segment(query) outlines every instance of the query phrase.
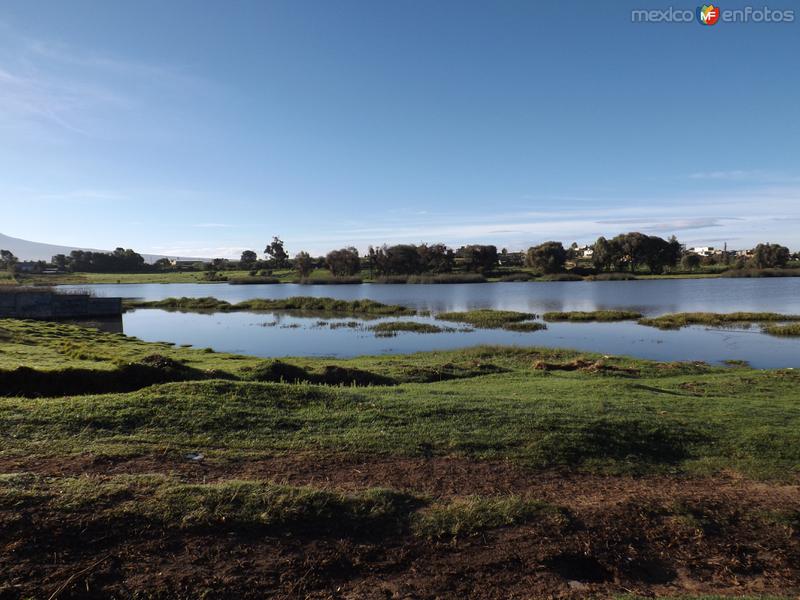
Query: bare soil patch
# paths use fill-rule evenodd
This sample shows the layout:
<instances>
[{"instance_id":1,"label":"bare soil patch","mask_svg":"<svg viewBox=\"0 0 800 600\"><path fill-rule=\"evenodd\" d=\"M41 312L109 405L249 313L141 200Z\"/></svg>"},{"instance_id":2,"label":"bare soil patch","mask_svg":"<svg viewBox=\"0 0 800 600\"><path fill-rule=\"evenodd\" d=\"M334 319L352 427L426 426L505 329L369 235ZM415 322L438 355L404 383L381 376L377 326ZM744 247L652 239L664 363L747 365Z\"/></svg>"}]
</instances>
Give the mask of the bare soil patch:
<instances>
[{"instance_id":1,"label":"bare soil patch","mask_svg":"<svg viewBox=\"0 0 800 600\"><path fill-rule=\"evenodd\" d=\"M0 512L0 598L115 598L191 598L203 595L208 598L561 598L606 597L626 593L671 595L712 593L797 595L800 591L800 486L750 481L733 475L710 478L605 476L534 472L505 462L482 462L459 458L389 458L285 456L236 462L194 461L165 454L115 460L87 455L65 459L1 459L0 472L30 471L53 477L81 474L99 478L122 473L169 473L190 481L247 478L349 490L380 486L440 497L513 494L538 498L567 509L567 523L547 519L451 540L426 540L401 531L396 534L274 534L256 530L169 527L135 519L109 519L87 513L53 514L35 506Z\"/></svg>"}]
</instances>

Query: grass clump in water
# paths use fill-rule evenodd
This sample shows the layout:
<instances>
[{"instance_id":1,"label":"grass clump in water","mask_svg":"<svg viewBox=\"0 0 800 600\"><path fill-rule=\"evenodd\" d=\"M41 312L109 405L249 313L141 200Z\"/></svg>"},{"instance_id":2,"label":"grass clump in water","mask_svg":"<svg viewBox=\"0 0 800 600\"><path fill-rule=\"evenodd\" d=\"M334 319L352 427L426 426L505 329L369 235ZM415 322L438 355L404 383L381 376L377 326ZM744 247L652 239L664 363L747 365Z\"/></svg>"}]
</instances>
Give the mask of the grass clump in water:
<instances>
[{"instance_id":1,"label":"grass clump in water","mask_svg":"<svg viewBox=\"0 0 800 600\"><path fill-rule=\"evenodd\" d=\"M453 330L450 328L444 328L431 324L412 321L391 321L377 324L371 328L376 334L388 334L400 332L430 333L441 333Z\"/></svg>"},{"instance_id":2,"label":"grass clump in water","mask_svg":"<svg viewBox=\"0 0 800 600\"><path fill-rule=\"evenodd\" d=\"M544 323L533 321L528 322L520 322L508 323L503 326L503 329L516 332L533 332L547 329L547 327Z\"/></svg>"},{"instance_id":3,"label":"grass clump in water","mask_svg":"<svg viewBox=\"0 0 800 600\"><path fill-rule=\"evenodd\" d=\"M443 320L467 323L475 327L482 328L502 328L507 325L513 323L518 323L531 320L536 318L536 314L511 311L505 311L489 309L477 309L477 310L439 313L436 318Z\"/></svg>"},{"instance_id":4,"label":"grass clump in water","mask_svg":"<svg viewBox=\"0 0 800 600\"><path fill-rule=\"evenodd\" d=\"M312 277L296 279L294 283L305 285L345 285L362 284L363 280L359 277L355 276L312 276Z\"/></svg>"},{"instance_id":5,"label":"grass clump in water","mask_svg":"<svg viewBox=\"0 0 800 600\"><path fill-rule=\"evenodd\" d=\"M283 299L252 299L234 304L211 297L201 298L171 298L155 301L126 301L125 308L153 308L184 311L216 311L221 312L244 311L295 311L381 315L409 315L414 314L413 310L403 306L385 304L367 299L348 301L325 297L310 297L300 296Z\"/></svg>"},{"instance_id":6,"label":"grass clump in water","mask_svg":"<svg viewBox=\"0 0 800 600\"><path fill-rule=\"evenodd\" d=\"M641 313L633 311L611 310L601 310L597 311L580 311L558 312L546 312L543 316L544 320L549 321L562 321L585 322L596 321L605 322L640 319L643 315Z\"/></svg>"},{"instance_id":7,"label":"grass clump in water","mask_svg":"<svg viewBox=\"0 0 800 600\"><path fill-rule=\"evenodd\" d=\"M756 313L750 312L716 313L697 312L693 313L680 313L668 314L657 317L639 319L638 324L655 327L662 329L678 329L692 325L703 325L722 326L734 324L747 324L763 322L800 321L800 315L787 315L775 313Z\"/></svg>"},{"instance_id":8,"label":"grass clump in water","mask_svg":"<svg viewBox=\"0 0 800 600\"><path fill-rule=\"evenodd\" d=\"M729 278L753 278L776 277L796 277L800 276L800 269L796 268L743 268L741 269L730 269L721 274L722 277Z\"/></svg>"},{"instance_id":9,"label":"grass clump in water","mask_svg":"<svg viewBox=\"0 0 800 600\"><path fill-rule=\"evenodd\" d=\"M556 274L549 274L543 275L537 279L540 281L561 282L566 282L583 281L583 277L579 275L572 273L558 273Z\"/></svg>"},{"instance_id":10,"label":"grass clump in water","mask_svg":"<svg viewBox=\"0 0 800 600\"><path fill-rule=\"evenodd\" d=\"M770 335L788 337L800 337L800 323L792 323L794 324L774 325L768 325L763 327L764 332Z\"/></svg>"},{"instance_id":11,"label":"grass clump in water","mask_svg":"<svg viewBox=\"0 0 800 600\"><path fill-rule=\"evenodd\" d=\"M609 273L599 273L595 275L587 276L586 280L595 281L621 281L636 280L637 278L636 276L630 273L620 272L613 272Z\"/></svg>"}]
</instances>

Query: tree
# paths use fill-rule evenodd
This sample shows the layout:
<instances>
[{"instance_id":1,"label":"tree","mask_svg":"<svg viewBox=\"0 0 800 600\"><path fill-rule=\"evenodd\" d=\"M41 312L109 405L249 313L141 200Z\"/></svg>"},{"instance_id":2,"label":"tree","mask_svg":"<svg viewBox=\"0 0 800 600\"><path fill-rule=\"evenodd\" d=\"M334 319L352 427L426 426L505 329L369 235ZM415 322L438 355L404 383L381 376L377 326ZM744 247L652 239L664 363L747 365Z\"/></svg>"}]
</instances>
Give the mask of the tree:
<instances>
[{"instance_id":1,"label":"tree","mask_svg":"<svg viewBox=\"0 0 800 600\"><path fill-rule=\"evenodd\" d=\"M776 244L768 244L758 244L753 251L753 255L750 262L753 267L758 268L771 268L784 267L789 260L790 256L790 252L787 247Z\"/></svg>"},{"instance_id":2,"label":"tree","mask_svg":"<svg viewBox=\"0 0 800 600\"><path fill-rule=\"evenodd\" d=\"M668 240L655 236L649 236L639 232L632 232L621 234L609 241L602 237L597 240L594 249L593 262L598 269L627 268L633 273L641 266L645 264L652 273L662 273L666 267L674 266L680 258L682 251L682 244L673 236Z\"/></svg>"},{"instance_id":3,"label":"tree","mask_svg":"<svg viewBox=\"0 0 800 600\"><path fill-rule=\"evenodd\" d=\"M669 240L665 240L657 236L645 236L643 250L643 261L648 267L651 273L658 274L662 273L666 267L674 267L680 259L683 249L675 236L672 236Z\"/></svg>"},{"instance_id":4,"label":"tree","mask_svg":"<svg viewBox=\"0 0 800 600\"><path fill-rule=\"evenodd\" d=\"M65 258L65 265L70 272L94 272L107 273L140 272L149 269L141 255L131 249L126 249L118 247L111 253L76 250L72 251L69 256Z\"/></svg>"},{"instance_id":5,"label":"tree","mask_svg":"<svg viewBox=\"0 0 800 600\"><path fill-rule=\"evenodd\" d=\"M407 244L391 246L385 245L376 249L373 248L370 257L371 265L379 275L401 275L416 274L423 271L423 267L419 251L415 245Z\"/></svg>"},{"instance_id":6,"label":"tree","mask_svg":"<svg viewBox=\"0 0 800 600\"><path fill-rule=\"evenodd\" d=\"M250 269L254 267L258 259L256 252L250 250L246 250L242 252L240 259L240 264L241 268L246 269Z\"/></svg>"},{"instance_id":7,"label":"tree","mask_svg":"<svg viewBox=\"0 0 800 600\"><path fill-rule=\"evenodd\" d=\"M647 236L638 232L632 232L625 234L620 234L611 241L618 246L620 253L620 264L627 267L631 272L635 272L639 265L645 262L647 250Z\"/></svg>"},{"instance_id":8,"label":"tree","mask_svg":"<svg viewBox=\"0 0 800 600\"><path fill-rule=\"evenodd\" d=\"M444 244L440 243L428 245L423 243L415 248L417 252L421 269L425 272L440 273L444 273L452 271L455 257L453 250L449 248Z\"/></svg>"},{"instance_id":9,"label":"tree","mask_svg":"<svg viewBox=\"0 0 800 600\"><path fill-rule=\"evenodd\" d=\"M62 254L58 254L51 257L51 262L56 269L62 271L67 269L67 259L66 255Z\"/></svg>"},{"instance_id":10,"label":"tree","mask_svg":"<svg viewBox=\"0 0 800 600\"><path fill-rule=\"evenodd\" d=\"M13 273L19 260L17 258L11 251L2 249L4 250L0 250L0 269L3 269Z\"/></svg>"},{"instance_id":11,"label":"tree","mask_svg":"<svg viewBox=\"0 0 800 600\"><path fill-rule=\"evenodd\" d=\"M457 251L456 255L462 259L466 270L475 272L482 273L492 270L496 264L498 259L498 254L496 246L492 245L469 245L461 248Z\"/></svg>"},{"instance_id":12,"label":"tree","mask_svg":"<svg viewBox=\"0 0 800 600\"><path fill-rule=\"evenodd\" d=\"M567 257L567 253L561 242L549 241L537 246L529 248L526 255L526 265L547 274L560 272L564 267Z\"/></svg>"},{"instance_id":13,"label":"tree","mask_svg":"<svg viewBox=\"0 0 800 600\"><path fill-rule=\"evenodd\" d=\"M360 271L360 261L359 254L356 248L352 247L348 247L342 249L329 252L326 257L326 264L331 273L335 276L345 276L354 275Z\"/></svg>"},{"instance_id":14,"label":"tree","mask_svg":"<svg viewBox=\"0 0 800 600\"><path fill-rule=\"evenodd\" d=\"M264 253L269 256L275 268L286 268L289 263L288 259L289 257L284 248L284 243L279 237L275 236L270 244L265 248Z\"/></svg>"},{"instance_id":15,"label":"tree","mask_svg":"<svg viewBox=\"0 0 800 600\"><path fill-rule=\"evenodd\" d=\"M619 266L621 255L621 250L618 244L615 240L608 240L602 236L598 238L593 247L592 261L595 268L601 271L608 270L616 270Z\"/></svg>"},{"instance_id":16,"label":"tree","mask_svg":"<svg viewBox=\"0 0 800 600\"><path fill-rule=\"evenodd\" d=\"M693 271L699 267L701 263L701 257L694 253L687 253L682 257L681 261L681 265L685 270Z\"/></svg>"},{"instance_id":17,"label":"tree","mask_svg":"<svg viewBox=\"0 0 800 600\"><path fill-rule=\"evenodd\" d=\"M314 262L309 253L302 251L294 257L294 268L302 279L310 275L314 268Z\"/></svg>"}]
</instances>

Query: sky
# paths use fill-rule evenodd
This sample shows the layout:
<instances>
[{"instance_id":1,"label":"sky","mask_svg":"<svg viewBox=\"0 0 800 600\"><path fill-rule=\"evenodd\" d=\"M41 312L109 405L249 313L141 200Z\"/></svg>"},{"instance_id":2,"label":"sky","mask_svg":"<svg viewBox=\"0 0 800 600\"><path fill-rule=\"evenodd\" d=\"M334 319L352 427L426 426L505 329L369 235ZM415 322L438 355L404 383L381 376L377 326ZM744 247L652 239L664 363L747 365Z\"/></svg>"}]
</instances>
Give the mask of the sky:
<instances>
[{"instance_id":1,"label":"sky","mask_svg":"<svg viewBox=\"0 0 800 600\"><path fill-rule=\"evenodd\" d=\"M767 240L800 249L800 9L793 23L634 23L631 9L695 9L697 5L681 1L581 2L394 0L121 1L117 2L4 0L0 6L0 233L46 243L99 248L129 247L152 254L236 258L244 248L261 251L274 235L282 237L291 255L303 249L319 255L333 248L388 243L489 243L515 251L550 239L583 243L626 231L678 237L685 244L746 248ZM776 0L769 9L792 9L794 3ZM724 10L748 5L741 2L725 2Z\"/></svg>"}]
</instances>

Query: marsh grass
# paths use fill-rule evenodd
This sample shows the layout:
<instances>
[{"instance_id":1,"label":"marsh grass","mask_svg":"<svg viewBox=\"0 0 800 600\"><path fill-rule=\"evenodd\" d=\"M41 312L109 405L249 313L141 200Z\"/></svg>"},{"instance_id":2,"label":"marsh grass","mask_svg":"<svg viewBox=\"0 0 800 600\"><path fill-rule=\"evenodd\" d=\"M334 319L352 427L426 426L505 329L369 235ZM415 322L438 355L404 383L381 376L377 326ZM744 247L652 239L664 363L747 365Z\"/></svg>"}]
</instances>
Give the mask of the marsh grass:
<instances>
[{"instance_id":1,"label":"marsh grass","mask_svg":"<svg viewBox=\"0 0 800 600\"><path fill-rule=\"evenodd\" d=\"M513 322L504 324L502 328L509 331L520 332L533 332L547 329L546 324L540 322L533 321L529 322Z\"/></svg>"},{"instance_id":2,"label":"marsh grass","mask_svg":"<svg viewBox=\"0 0 800 600\"><path fill-rule=\"evenodd\" d=\"M592 321L607 322L638 319L643 316L641 313L632 311L610 310L602 310L598 311L581 311L559 312L547 312L543 314L544 321L561 321L588 322Z\"/></svg>"},{"instance_id":3,"label":"marsh grass","mask_svg":"<svg viewBox=\"0 0 800 600\"><path fill-rule=\"evenodd\" d=\"M304 285L344 285L363 284L363 278L356 276L337 276L313 275L313 276L294 280L293 283Z\"/></svg>"},{"instance_id":4,"label":"marsh grass","mask_svg":"<svg viewBox=\"0 0 800 600\"><path fill-rule=\"evenodd\" d=\"M501 328L508 324L531 320L536 318L536 314L511 311L505 311L489 309L479 309L467 311L438 313L435 318L442 320L466 323L479 328Z\"/></svg>"},{"instance_id":5,"label":"marsh grass","mask_svg":"<svg viewBox=\"0 0 800 600\"><path fill-rule=\"evenodd\" d=\"M586 277L587 280L594 281L623 281L636 280L637 278L636 276L630 273L620 272L612 272L610 273L599 273L594 275L590 275Z\"/></svg>"},{"instance_id":6,"label":"marsh grass","mask_svg":"<svg viewBox=\"0 0 800 600\"><path fill-rule=\"evenodd\" d=\"M197 298L170 298L154 301L127 300L124 306L129 309L141 309L152 308L182 311L206 311L223 312L246 311L296 311L320 313L334 313L380 315L413 315L416 311L399 305L389 305L366 299L349 301L323 297L310 297L301 296L282 299L252 299L233 304L213 297Z\"/></svg>"},{"instance_id":7,"label":"marsh grass","mask_svg":"<svg viewBox=\"0 0 800 600\"><path fill-rule=\"evenodd\" d=\"M488 281L484 275L473 273L443 273L439 274L405 275L387 275L376 277L373 282L383 284L442 284L465 283L485 283Z\"/></svg>"},{"instance_id":8,"label":"marsh grass","mask_svg":"<svg viewBox=\"0 0 800 600\"><path fill-rule=\"evenodd\" d=\"M535 280L535 276L533 273L525 272L518 272L499 276L498 281L503 282L527 282Z\"/></svg>"},{"instance_id":9,"label":"marsh grass","mask_svg":"<svg viewBox=\"0 0 800 600\"><path fill-rule=\"evenodd\" d=\"M800 323L792 323L794 324L774 325L767 325L762 328L764 332L770 335L786 337L796 337L800 336Z\"/></svg>"},{"instance_id":10,"label":"marsh grass","mask_svg":"<svg viewBox=\"0 0 800 600\"><path fill-rule=\"evenodd\" d=\"M750 312L716 313L697 312L693 313L677 313L663 315L656 317L638 319L638 324L665 329L677 329L692 325L701 325L722 326L736 324L749 324L767 322L777 322L800 321L800 315L789 315L765 312L757 313Z\"/></svg>"},{"instance_id":11,"label":"marsh grass","mask_svg":"<svg viewBox=\"0 0 800 600\"><path fill-rule=\"evenodd\" d=\"M406 283L413 284L452 284L485 283L488 281L485 276L475 273L441 273L443 274L423 275L413 275L409 276Z\"/></svg>"},{"instance_id":12,"label":"marsh grass","mask_svg":"<svg viewBox=\"0 0 800 600\"><path fill-rule=\"evenodd\" d=\"M761 269L753 268L745 268L741 269L730 269L722 273L720 277L731 278L752 278L775 277L800 277L800 268L765 268Z\"/></svg>"},{"instance_id":13,"label":"marsh grass","mask_svg":"<svg viewBox=\"0 0 800 600\"><path fill-rule=\"evenodd\" d=\"M454 331L454 329L440 327L432 324L413 321L390 321L377 324L369 328L377 334L381 334L403 332L410 332L427 334L449 332Z\"/></svg>"},{"instance_id":14,"label":"marsh grass","mask_svg":"<svg viewBox=\"0 0 800 600\"><path fill-rule=\"evenodd\" d=\"M229 278L228 283L232 285L245 285L268 284L277 284L282 282L279 278L273 277L250 276L245 278Z\"/></svg>"},{"instance_id":15,"label":"marsh grass","mask_svg":"<svg viewBox=\"0 0 800 600\"><path fill-rule=\"evenodd\" d=\"M569 273L557 273L555 274L551 274L543 275L538 278L539 281L548 282L567 282L582 281L585 279L580 275Z\"/></svg>"}]
</instances>

